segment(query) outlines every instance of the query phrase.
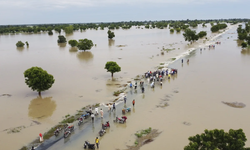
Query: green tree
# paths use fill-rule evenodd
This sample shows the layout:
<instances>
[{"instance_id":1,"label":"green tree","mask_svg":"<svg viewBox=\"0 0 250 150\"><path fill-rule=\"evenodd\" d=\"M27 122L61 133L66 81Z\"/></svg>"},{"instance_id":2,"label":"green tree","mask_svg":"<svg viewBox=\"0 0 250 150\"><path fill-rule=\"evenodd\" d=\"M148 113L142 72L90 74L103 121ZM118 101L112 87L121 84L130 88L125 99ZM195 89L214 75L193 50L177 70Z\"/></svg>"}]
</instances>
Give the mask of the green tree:
<instances>
[{"instance_id":1,"label":"green tree","mask_svg":"<svg viewBox=\"0 0 250 150\"><path fill-rule=\"evenodd\" d=\"M26 42L25 42L27 47L29 47L29 44L27 40Z\"/></svg>"},{"instance_id":2,"label":"green tree","mask_svg":"<svg viewBox=\"0 0 250 150\"><path fill-rule=\"evenodd\" d=\"M170 32L173 33L174 31L174 29L170 29Z\"/></svg>"},{"instance_id":3,"label":"green tree","mask_svg":"<svg viewBox=\"0 0 250 150\"><path fill-rule=\"evenodd\" d=\"M228 133L223 130L220 130L217 129L213 130L206 130L200 135L192 136L188 138L190 142L187 146L184 147L184 150L249 150L249 148L244 148L245 144L245 143L247 140L245 134L242 129L236 130L230 129Z\"/></svg>"},{"instance_id":4,"label":"green tree","mask_svg":"<svg viewBox=\"0 0 250 150\"><path fill-rule=\"evenodd\" d=\"M247 43L246 42L242 42L241 46L243 47L241 48L246 48L247 47Z\"/></svg>"},{"instance_id":5,"label":"green tree","mask_svg":"<svg viewBox=\"0 0 250 150\"><path fill-rule=\"evenodd\" d=\"M207 32L205 31L200 31L198 34L199 38L201 38L207 35Z\"/></svg>"},{"instance_id":6,"label":"green tree","mask_svg":"<svg viewBox=\"0 0 250 150\"><path fill-rule=\"evenodd\" d=\"M71 25L66 27L65 26L64 30L66 34L74 33L73 32L74 27Z\"/></svg>"},{"instance_id":7,"label":"green tree","mask_svg":"<svg viewBox=\"0 0 250 150\"><path fill-rule=\"evenodd\" d=\"M60 34L61 32L61 28L59 27L55 27L55 29L54 30Z\"/></svg>"},{"instance_id":8,"label":"green tree","mask_svg":"<svg viewBox=\"0 0 250 150\"><path fill-rule=\"evenodd\" d=\"M63 35L59 35L58 38L57 42L60 43L66 43L67 41L65 37Z\"/></svg>"},{"instance_id":9,"label":"green tree","mask_svg":"<svg viewBox=\"0 0 250 150\"><path fill-rule=\"evenodd\" d=\"M41 96L41 91L43 91L47 90L52 86L55 81L53 76L47 73L48 72L39 67L33 67L28 69L24 72L25 82L28 86L29 87L34 91L37 91Z\"/></svg>"},{"instance_id":10,"label":"green tree","mask_svg":"<svg viewBox=\"0 0 250 150\"><path fill-rule=\"evenodd\" d=\"M115 37L115 36L114 32L113 32L109 30L108 30L107 34L108 32L108 38L111 39Z\"/></svg>"},{"instance_id":11,"label":"green tree","mask_svg":"<svg viewBox=\"0 0 250 150\"><path fill-rule=\"evenodd\" d=\"M53 35L53 34L52 30L49 30L48 35Z\"/></svg>"},{"instance_id":12,"label":"green tree","mask_svg":"<svg viewBox=\"0 0 250 150\"><path fill-rule=\"evenodd\" d=\"M110 61L106 63L105 68L106 70L107 68L107 72L111 72L111 77L113 77L113 73L118 72L122 71L121 70L121 68L116 62Z\"/></svg>"},{"instance_id":13,"label":"green tree","mask_svg":"<svg viewBox=\"0 0 250 150\"><path fill-rule=\"evenodd\" d=\"M200 36L196 35L196 31L192 30L188 28L189 29L186 29L184 33L183 34L183 35L185 39L185 41L193 42L198 40L200 38L198 37Z\"/></svg>"},{"instance_id":14,"label":"green tree","mask_svg":"<svg viewBox=\"0 0 250 150\"><path fill-rule=\"evenodd\" d=\"M179 32L182 30L180 28L176 28L176 31Z\"/></svg>"},{"instance_id":15,"label":"green tree","mask_svg":"<svg viewBox=\"0 0 250 150\"><path fill-rule=\"evenodd\" d=\"M70 44L72 48L73 47L77 46L78 43L77 40L70 40L69 39L68 44Z\"/></svg>"},{"instance_id":16,"label":"green tree","mask_svg":"<svg viewBox=\"0 0 250 150\"><path fill-rule=\"evenodd\" d=\"M85 38L86 39L80 39L78 42L77 46L79 50L85 50L83 51L87 50L89 50L93 47L93 43L92 40L89 40Z\"/></svg>"},{"instance_id":17,"label":"green tree","mask_svg":"<svg viewBox=\"0 0 250 150\"><path fill-rule=\"evenodd\" d=\"M22 41L18 41L16 44L17 47L23 47L25 45Z\"/></svg>"}]
</instances>

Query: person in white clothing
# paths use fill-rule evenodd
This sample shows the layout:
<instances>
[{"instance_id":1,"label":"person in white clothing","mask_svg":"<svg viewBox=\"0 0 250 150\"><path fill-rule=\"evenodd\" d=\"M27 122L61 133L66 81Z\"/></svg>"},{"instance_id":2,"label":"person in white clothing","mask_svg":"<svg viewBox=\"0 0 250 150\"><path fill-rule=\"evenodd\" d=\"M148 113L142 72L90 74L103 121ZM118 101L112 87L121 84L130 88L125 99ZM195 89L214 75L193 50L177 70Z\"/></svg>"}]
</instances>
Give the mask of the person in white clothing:
<instances>
[{"instance_id":1,"label":"person in white clothing","mask_svg":"<svg viewBox=\"0 0 250 150\"><path fill-rule=\"evenodd\" d=\"M95 112L98 116L99 113L98 112L98 107L95 108Z\"/></svg>"}]
</instances>

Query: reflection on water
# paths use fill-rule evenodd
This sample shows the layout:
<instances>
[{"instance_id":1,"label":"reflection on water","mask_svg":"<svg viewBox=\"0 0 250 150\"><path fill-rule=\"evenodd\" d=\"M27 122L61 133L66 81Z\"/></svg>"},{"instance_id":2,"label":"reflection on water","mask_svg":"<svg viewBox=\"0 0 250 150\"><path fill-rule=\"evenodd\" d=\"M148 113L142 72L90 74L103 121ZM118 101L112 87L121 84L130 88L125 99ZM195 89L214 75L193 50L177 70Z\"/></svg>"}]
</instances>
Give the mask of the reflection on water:
<instances>
[{"instance_id":1,"label":"reflection on water","mask_svg":"<svg viewBox=\"0 0 250 150\"><path fill-rule=\"evenodd\" d=\"M65 38L66 36L67 38L73 36L73 33L68 33L70 34L65 34Z\"/></svg>"},{"instance_id":2,"label":"reflection on water","mask_svg":"<svg viewBox=\"0 0 250 150\"><path fill-rule=\"evenodd\" d=\"M88 62L93 60L93 54L91 52L87 51L82 51L84 52L78 52L77 54L77 58L81 61Z\"/></svg>"},{"instance_id":3,"label":"reflection on water","mask_svg":"<svg viewBox=\"0 0 250 150\"><path fill-rule=\"evenodd\" d=\"M244 42L241 40L237 40L237 46L240 47L242 46L240 45Z\"/></svg>"},{"instance_id":4,"label":"reflection on water","mask_svg":"<svg viewBox=\"0 0 250 150\"><path fill-rule=\"evenodd\" d=\"M246 55L250 55L250 49L242 49L241 52L241 54Z\"/></svg>"},{"instance_id":5,"label":"reflection on water","mask_svg":"<svg viewBox=\"0 0 250 150\"><path fill-rule=\"evenodd\" d=\"M115 40L111 39L108 40L109 47L114 46L115 42Z\"/></svg>"},{"instance_id":6,"label":"reflection on water","mask_svg":"<svg viewBox=\"0 0 250 150\"><path fill-rule=\"evenodd\" d=\"M25 47L18 47L16 48L19 52L23 52L24 48Z\"/></svg>"},{"instance_id":7,"label":"reflection on water","mask_svg":"<svg viewBox=\"0 0 250 150\"><path fill-rule=\"evenodd\" d=\"M29 117L40 119L41 118L46 118L51 116L55 110L56 109L56 105L55 101L52 100L52 97L48 97L44 98L38 96L38 97L34 99L31 101L28 110L29 108L29 114L28 112Z\"/></svg>"},{"instance_id":8,"label":"reflection on water","mask_svg":"<svg viewBox=\"0 0 250 150\"><path fill-rule=\"evenodd\" d=\"M62 46L62 48L66 47L67 43L58 43L58 45L61 49Z\"/></svg>"},{"instance_id":9,"label":"reflection on water","mask_svg":"<svg viewBox=\"0 0 250 150\"><path fill-rule=\"evenodd\" d=\"M68 51L73 53L78 51L78 48L76 47L72 47L69 49L70 50Z\"/></svg>"}]
</instances>

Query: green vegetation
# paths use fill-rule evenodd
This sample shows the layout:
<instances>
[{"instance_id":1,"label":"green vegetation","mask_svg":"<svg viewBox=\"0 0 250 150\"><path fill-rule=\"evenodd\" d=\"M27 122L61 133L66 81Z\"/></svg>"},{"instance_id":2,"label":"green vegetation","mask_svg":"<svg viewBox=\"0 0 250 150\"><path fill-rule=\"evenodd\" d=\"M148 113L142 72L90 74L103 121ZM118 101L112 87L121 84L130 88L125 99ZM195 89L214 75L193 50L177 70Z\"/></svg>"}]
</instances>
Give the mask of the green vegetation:
<instances>
[{"instance_id":1,"label":"green vegetation","mask_svg":"<svg viewBox=\"0 0 250 150\"><path fill-rule=\"evenodd\" d=\"M61 122L62 124L71 123L75 121L75 117L73 116L71 116L66 118L62 121Z\"/></svg>"},{"instance_id":2,"label":"green vegetation","mask_svg":"<svg viewBox=\"0 0 250 150\"><path fill-rule=\"evenodd\" d=\"M70 34L73 33L74 27L71 25L66 27L65 26L64 30L66 34Z\"/></svg>"},{"instance_id":3,"label":"green vegetation","mask_svg":"<svg viewBox=\"0 0 250 150\"><path fill-rule=\"evenodd\" d=\"M199 38L199 37L200 36L196 35L196 31L192 30L188 28L189 29L186 29L184 33L183 34L183 35L185 39L185 41L188 41L192 43L193 42L197 41Z\"/></svg>"},{"instance_id":4,"label":"green vegetation","mask_svg":"<svg viewBox=\"0 0 250 150\"><path fill-rule=\"evenodd\" d=\"M27 47L29 47L29 44L27 40L26 42L25 42Z\"/></svg>"},{"instance_id":5,"label":"green vegetation","mask_svg":"<svg viewBox=\"0 0 250 150\"><path fill-rule=\"evenodd\" d=\"M242 42L241 46L243 47L241 48L246 48L247 47L247 43L246 42Z\"/></svg>"},{"instance_id":6,"label":"green vegetation","mask_svg":"<svg viewBox=\"0 0 250 150\"><path fill-rule=\"evenodd\" d=\"M70 47L73 47L77 46L78 43L77 40L70 40L69 39L68 44L72 46Z\"/></svg>"},{"instance_id":7,"label":"green vegetation","mask_svg":"<svg viewBox=\"0 0 250 150\"><path fill-rule=\"evenodd\" d=\"M177 33L178 33L182 30L180 28L176 28Z\"/></svg>"},{"instance_id":8,"label":"green vegetation","mask_svg":"<svg viewBox=\"0 0 250 150\"><path fill-rule=\"evenodd\" d=\"M59 35L58 38L57 42L60 43L66 43L67 41L65 37L63 35Z\"/></svg>"},{"instance_id":9,"label":"green vegetation","mask_svg":"<svg viewBox=\"0 0 250 150\"><path fill-rule=\"evenodd\" d=\"M111 39L115 37L115 36L114 32L113 32L109 30L108 30L107 34L108 32L108 38Z\"/></svg>"},{"instance_id":10,"label":"green vegetation","mask_svg":"<svg viewBox=\"0 0 250 150\"><path fill-rule=\"evenodd\" d=\"M148 129L142 130L135 133L135 134L138 138L142 137L142 136L150 133L152 129L151 128L150 126Z\"/></svg>"},{"instance_id":11,"label":"green vegetation","mask_svg":"<svg viewBox=\"0 0 250 150\"><path fill-rule=\"evenodd\" d=\"M230 129L228 133L223 130L213 129L215 130L206 130L200 135L198 134L194 136L192 136L188 138L190 142L187 146L185 146L184 150L250 150L250 148L244 148L245 144L245 143L247 140L245 134L242 129L236 130Z\"/></svg>"},{"instance_id":12,"label":"green vegetation","mask_svg":"<svg viewBox=\"0 0 250 150\"><path fill-rule=\"evenodd\" d=\"M242 28L242 25L239 25L239 27L237 29L238 36L238 40L242 41L242 45L241 43L242 48L246 48L246 47L250 46L250 33L249 35L250 31L250 27L249 23L245 23L245 28Z\"/></svg>"},{"instance_id":13,"label":"green vegetation","mask_svg":"<svg viewBox=\"0 0 250 150\"><path fill-rule=\"evenodd\" d=\"M51 29L48 33L48 35L53 35L53 33Z\"/></svg>"},{"instance_id":14,"label":"green vegetation","mask_svg":"<svg viewBox=\"0 0 250 150\"><path fill-rule=\"evenodd\" d=\"M224 29L228 26L225 24L218 24L213 26L212 25L211 30L212 32L216 32L222 29Z\"/></svg>"},{"instance_id":15,"label":"green vegetation","mask_svg":"<svg viewBox=\"0 0 250 150\"><path fill-rule=\"evenodd\" d=\"M174 29L170 29L170 32L173 33L174 31Z\"/></svg>"},{"instance_id":16,"label":"green vegetation","mask_svg":"<svg viewBox=\"0 0 250 150\"><path fill-rule=\"evenodd\" d=\"M86 39L80 39L78 42L77 46L79 50L85 50L83 51L87 50L89 50L93 47L93 43L92 40L89 40L85 38Z\"/></svg>"},{"instance_id":17,"label":"green vegetation","mask_svg":"<svg viewBox=\"0 0 250 150\"><path fill-rule=\"evenodd\" d=\"M209 23L213 25L215 23L224 22L232 24L235 24L239 22L249 22L249 19L226 19L210 20L212 19L206 20L192 20L186 19L188 20L180 20L176 21L172 20L150 21L134 21L124 22L100 23L92 23L72 24L73 25L65 24L53 24L29 25L1 25L0 28L0 34L19 33L32 33L34 34L42 32L48 32L52 30L54 30L60 34L62 29L63 30L64 30L66 34L73 33L71 32L79 30L81 31L89 29L102 30L106 28L111 29L118 29L120 28L125 29L129 29L133 26L145 26L146 29L151 29L156 28L163 29L169 27L174 28L172 29L180 28L184 30L188 28L189 26L194 27L195 27L199 24L204 24Z\"/></svg>"},{"instance_id":18,"label":"green vegetation","mask_svg":"<svg viewBox=\"0 0 250 150\"><path fill-rule=\"evenodd\" d=\"M114 91L113 95L115 96L119 96L119 94L124 92L126 89L125 87L124 89L116 91Z\"/></svg>"},{"instance_id":19,"label":"green vegetation","mask_svg":"<svg viewBox=\"0 0 250 150\"><path fill-rule=\"evenodd\" d=\"M207 35L206 31L200 31L198 34L199 38L201 38Z\"/></svg>"},{"instance_id":20,"label":"green vegetation","mask_svg":"<svg viewBox=\"0 0 250 150\"><path fill-rule=\"evenodd\" d=\"M33 67L29 69L28 69L24 72L25 82L28 86L30 88L34 91L37 91L41 96L41 91L49 90L48 89L52 86L55 81L53 76L47 73L48 72L39 67Z\"/></svg>"},{"instance_id":21,"label":"green vegetation","mask_svg":"<svg viewBox=\"0 0 250 150\"><path fill-rule=\"evenodd\" d=\"M23 47L25 45L22 41L18 41L16 44L17 47Z\"/></svg>"},{"instance_id":22,"label":"green vegetation","mask_svg":"<svg viewBox=\"0 0 250 150\"><path fill-rule=\"evenodd\" d=\"M116 62L110 61L108 62L107 62L104 69L107 69L107 72L111 72L111 77L113 77L113 73L118 72L122 71L121 70L121 68Z\"/></svg>"}]
</instances>

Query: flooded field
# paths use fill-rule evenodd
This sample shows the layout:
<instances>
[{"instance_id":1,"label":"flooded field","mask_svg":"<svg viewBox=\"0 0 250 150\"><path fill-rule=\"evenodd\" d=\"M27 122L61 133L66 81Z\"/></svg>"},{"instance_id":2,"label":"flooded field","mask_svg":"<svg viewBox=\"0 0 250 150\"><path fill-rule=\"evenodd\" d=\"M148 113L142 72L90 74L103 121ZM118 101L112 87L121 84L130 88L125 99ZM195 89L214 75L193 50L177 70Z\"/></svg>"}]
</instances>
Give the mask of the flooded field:
<instances>
[{"instance_id":1,"label":"flooded field","mask_svg":"<svg viewBox=\"0 0 250 150\"><path fill-rule=\"evenodd\" d=\"M162 88L158 84L154 90L147 86L144 95L138 88L137 92L128 90L128 101L126 105L130 106L132 99L136 99L136 104L131 113L126 124L113 124L110 130L101 140L100 149L125 149L127 145L133 145L135 139L134 135L136 131L150 127L157 129L162 132L153 143L146 145L141 149L164 148L180 150L188 143L188 137L202 132L206 129L220 128L227 130L231 128L235 129L242 128L248 138L249 134L247 127L250 123L247 119L249 112L247 98L250 96L247 89L249 72L249 53L241 50L237 45L237 38L235 27L217 39L222 42L215 49L197 50L186 56L182 54L192 48L202 46L202 40L189 47L181 34L170 34L168 29L139 29L133 28L129 30L114 30L116 36L114 40L107 40L107 30L88 30L84 32L75 32L71 35L66 35L67 40L89 38L96 44L90 51L82 52L75 51L68 45L57 45L57 34L50 36L44 33L36 34L0 35L0 42L0 94L8 94L12 96L0 96L0 118L1 122L0 145L6 149L18 149L38 137L39 132L43 133L62 120L63 115L75 113L79 109L89 104L106 102L116 99L112 94L120 85L132 80L137 75L153 69L161 63L169 63L173 57L184 57L183 66L179 59L170 66L178 69L178 75L170 80L164 80ZM51 89L42 93L42 98L37 97L37 93L30 90L24 82L23 72L33 66L39 66L54 76L55 82ZM93 127L86 125L83 135L80 129L68 141L55 144L49 149L81 149L85 139L93 142L98 132L101 120L97 119ZM105 63L112 60L117 62L121 67L122 71L114 74L113 81L110 74L104 68ZM231 102L241 102L246 104L246 108L235 108L225 105L220 101ZM19 40L26 41L30 44L29 48L17 49L14 44ZM119 108L124 107L121 103L117 109L117 114L112 113L104 118L111 121L121 112ZM25 126L19 133L8 134L9 128ZM163 46L170 49L176 49L162 55L160 54ZM157 106L166 101L170 106L162 108ZM215 35L208 32L208 38ZM14 140L16 144L6 144ZM197 31L203 30L202 27L198 27ZM189 64L185 63L188 58L190 60ZM203 29L209 31L209 27ZM248 141L246 146L250 145Z\"/></svg>"}]
</instances>

